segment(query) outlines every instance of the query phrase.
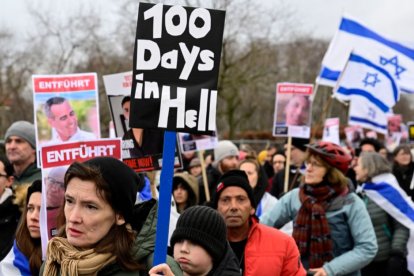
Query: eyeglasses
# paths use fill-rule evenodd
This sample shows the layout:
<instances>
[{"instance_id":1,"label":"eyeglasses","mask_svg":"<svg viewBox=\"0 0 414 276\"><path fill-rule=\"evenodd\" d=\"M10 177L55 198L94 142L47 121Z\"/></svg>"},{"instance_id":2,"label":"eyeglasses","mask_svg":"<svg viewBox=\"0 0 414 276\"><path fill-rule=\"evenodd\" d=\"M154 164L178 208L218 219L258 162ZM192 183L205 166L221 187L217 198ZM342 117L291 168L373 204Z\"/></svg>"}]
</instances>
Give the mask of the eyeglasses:
<instances>
[{"instance_id":1,"label":"eyeglasses","mask_svg":"<svg viewBox=\"0 0 414 276\"><path fill-rule=\"evenodd\" d=\"M56 179L49 177L47 179L48 184L53 185L57 185L62 188L64 188L64 183L60 181L57 181Z\"/></svg>"},{"instance_id":2,"label":"eyeglasses","mask_svg":"<svg viewBox=\"0 0 414 276\"><path fill-rule=\"evenodd\" d=\"M323 166L323 165L316 161L306 161L305 164L306 167L312 166L314 168L322 168Z\"/></svg>"}]
</instances>

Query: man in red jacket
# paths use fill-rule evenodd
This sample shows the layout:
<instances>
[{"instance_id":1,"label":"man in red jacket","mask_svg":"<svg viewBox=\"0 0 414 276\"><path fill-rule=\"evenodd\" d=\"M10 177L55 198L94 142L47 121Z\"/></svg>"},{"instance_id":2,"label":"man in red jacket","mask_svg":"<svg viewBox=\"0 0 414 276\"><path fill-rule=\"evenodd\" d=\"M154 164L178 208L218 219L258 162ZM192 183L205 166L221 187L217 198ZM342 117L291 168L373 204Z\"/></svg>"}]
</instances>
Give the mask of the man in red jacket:
<instances>
[{"instance_id":1,"label":"man in red jacket","mask_svg":"<svg viewBox=\"0 0 414 276\"><path fill-rule=\"evenodd\" d=\"M240 269L243 275L307 275L300 261L300 255L296 244L293 238L283 233L276 229L260 224L255 214L255 203L252 189L249 184L247 176L244 171L236 170L231 170L223 175L219 180L216 191L213 203L215 207L225 220L227 228L227 237L234 252L238 258Z\"/></svg>"}]
</instances>

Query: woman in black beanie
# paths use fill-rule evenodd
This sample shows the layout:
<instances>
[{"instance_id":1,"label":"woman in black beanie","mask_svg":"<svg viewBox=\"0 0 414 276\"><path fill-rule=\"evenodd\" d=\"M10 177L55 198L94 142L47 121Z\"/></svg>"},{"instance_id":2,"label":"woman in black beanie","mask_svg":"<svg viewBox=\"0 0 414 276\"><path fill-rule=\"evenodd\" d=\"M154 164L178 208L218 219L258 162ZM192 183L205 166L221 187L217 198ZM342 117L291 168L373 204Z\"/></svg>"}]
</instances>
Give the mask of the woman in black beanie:
<instances>
[{"instance_id":1,"label":"woman in black beanie","mask_svg":"<svg viewBox=\"0 0 414 276\"><path fill-rule=\"evenodd\" d=\"M230 276L235 275L241 275L237 259L227 241L227 229L224 220L216 210L206 206L194 206L185 210L178 219L177 226L171 238L170 243L174 250L174 259L179 263L184 275L226 275ZM149 271L150 275L159 275L160 272L164 275L174 275L166 264L161 264L153 268Z\"/></svg>"},{"instance_id":2,"label":"woman in black beanie","mask_svg":"<svg viewBox=\"0 0 414 276\"><path fill-rule=\"evenodd\" d=\"M61 215L64 220L57 237L52 238L48 244L46 261L39 275L137 275L146 274L152 264L153 242L155 234L155 218L156 209L153 201L147 201L145 206L135 206L136 197L141 178L130 168L121 161L110 157L97 157L83 163L75 162L68 169L64 177L65 193L65 201ZM181 274L181 270L176 262L170 258L166 260L176 273ZM142 221L149 222L144 224Z\"/></svg>"}]
</instances>

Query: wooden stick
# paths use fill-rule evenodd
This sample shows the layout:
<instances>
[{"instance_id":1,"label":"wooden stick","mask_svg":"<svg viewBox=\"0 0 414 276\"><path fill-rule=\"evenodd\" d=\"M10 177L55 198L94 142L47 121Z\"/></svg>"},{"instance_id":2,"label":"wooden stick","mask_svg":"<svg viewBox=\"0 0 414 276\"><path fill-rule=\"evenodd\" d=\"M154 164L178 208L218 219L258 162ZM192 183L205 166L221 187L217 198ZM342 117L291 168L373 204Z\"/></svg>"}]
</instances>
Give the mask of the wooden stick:
<instances>
[{"instance_id":1,"label":"wooden stick","mask_svg":"<svg viewBox=\"0 0 414 276\"><path fill-rule=\"evenodd\" d=\"M289 166L290 162L291 153L292 137L290 136L289 135L288 140L287 147L286 160L284 184L284 192L285 194L288 190L289 181L290 165Z\"/></svg>"},{"instance_id":2,"label":"wooden stick","mask_svg":"<svg viewBox=\"0 0 414 276\"><path fill-rule=\"evenodd\" d=\"M200 150L202 151L198 151L198 157L200 161L202 172L203 187L204 186L206 200L207 202L210 201L210 196L208 183L207 179L206 168L204 159L203 155L204 151Z\"/></svg>"}]
</instances>

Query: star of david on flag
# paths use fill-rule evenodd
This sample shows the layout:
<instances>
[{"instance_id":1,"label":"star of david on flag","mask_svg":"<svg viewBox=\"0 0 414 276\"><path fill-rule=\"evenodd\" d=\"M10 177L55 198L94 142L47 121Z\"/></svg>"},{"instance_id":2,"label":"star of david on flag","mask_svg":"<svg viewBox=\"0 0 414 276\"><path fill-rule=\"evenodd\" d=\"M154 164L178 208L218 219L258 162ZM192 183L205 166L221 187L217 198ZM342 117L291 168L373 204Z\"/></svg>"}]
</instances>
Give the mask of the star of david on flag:
<instances>
[{"instance_id":1,"label":"star of david on flag","mask_svg":"<svg viewBox=\"0 0 414 276\"><path fill-rule=\"evenodd\" d=\"M355 53L351 53L349 60L339 79L337 86L334 90L334 96L340 100L345 101L351 101L355 98L365 98L373 104L383 112L388 112L395 104L399 99L399 89L393 77L388 72L388 71L367 59Z\"/></svg>"},{"instance_id":2,"label":"star of david on flag","mask_svg":"<svg viewBox=\"0 0 414 276\"><path fill-rule=\"evenodd\" d=\"M414 93L414 49L402 44L397 41L389 39L358 21L345 15L341 20L339 28L331 42L322 62L322 67L316 82L320 84L334 87L341 73L346 65L349 55L353 51L377 64L388 72L396 81L402 92L409 93Z\"/></svg>"},{"instance_id":3,"label":"star of david on flag","mask_svg":"<svg viewBox=\"0 0 414 276\"><path fill-rule=\"evenodd\" d=\"M359 126L381 133L385 135L387 132L387 115L390 114L381 110L378 106L373 103L368 99L364 97L357 97L351 100L349 109L349 113L348 124L350 125Z\"/></svg>"}]
</instances>

